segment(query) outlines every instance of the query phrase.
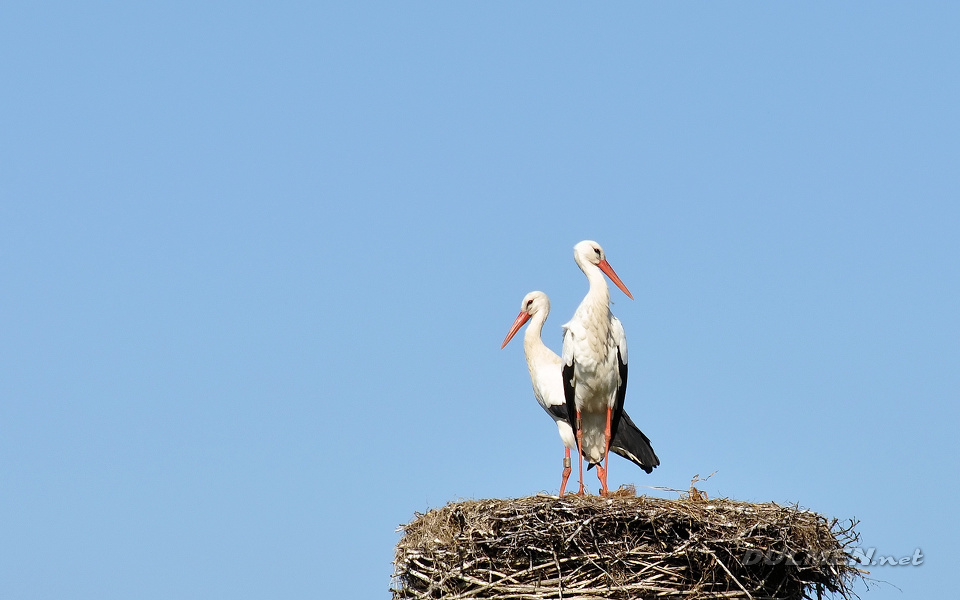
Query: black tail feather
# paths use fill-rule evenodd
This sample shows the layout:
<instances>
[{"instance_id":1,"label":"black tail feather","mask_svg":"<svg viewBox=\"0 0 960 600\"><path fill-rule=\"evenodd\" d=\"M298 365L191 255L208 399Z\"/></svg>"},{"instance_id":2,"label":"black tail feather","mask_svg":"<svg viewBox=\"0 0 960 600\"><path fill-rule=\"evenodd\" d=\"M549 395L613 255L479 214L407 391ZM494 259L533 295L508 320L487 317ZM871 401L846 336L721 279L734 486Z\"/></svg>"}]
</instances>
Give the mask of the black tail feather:
<instances>
[{"instance_id":1,"label":"black tail feather","mask_svg":"<svg viewBox=\"0 0 960 600\"><path fill-rule=\"evenodd\" d=\"M622 417L612 441L610 450L638 465L647 473L651 473L653 469L659 465L660 461L652 448L649 438L638 428L626 412L622 412Z\"/></svg>"}]
</instances>

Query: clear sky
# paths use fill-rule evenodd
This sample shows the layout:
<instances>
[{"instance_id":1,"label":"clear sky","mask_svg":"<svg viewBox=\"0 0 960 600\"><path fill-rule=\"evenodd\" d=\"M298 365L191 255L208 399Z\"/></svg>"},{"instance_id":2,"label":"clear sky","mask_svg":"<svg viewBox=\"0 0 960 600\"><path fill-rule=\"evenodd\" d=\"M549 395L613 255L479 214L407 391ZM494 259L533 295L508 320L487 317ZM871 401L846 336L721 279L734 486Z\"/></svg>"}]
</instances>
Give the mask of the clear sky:
<instances>
[{"instance_id":1,"label":"clear sky","mask_svg":"<svg viewBox=\"0 0 960 600\"><path fill-rule=\"evenodd\" d=\"M611 459L610 485L686 488L692 475L719 472L700 487L712 496L798 504L832 517L861 519L862 546L883 555L925 555L922 567L876 567L869 599L930 597L956 582L960 355L960 5L954 2L654 3L211 3L7 3L0 10L0 597L14 599L387 598L396 528L419 512L462 498L513 497L558 490L562 450L554 425L534 401L519 342L499 348L526 291L545 290L554 301L544 340L559 351L560 329L588 288L571 255L576 241L596 239L636 300L611 292L631 347L627 410L651 440L663 463L651 476L618 457Z\"/></svg>"}]
</instances>

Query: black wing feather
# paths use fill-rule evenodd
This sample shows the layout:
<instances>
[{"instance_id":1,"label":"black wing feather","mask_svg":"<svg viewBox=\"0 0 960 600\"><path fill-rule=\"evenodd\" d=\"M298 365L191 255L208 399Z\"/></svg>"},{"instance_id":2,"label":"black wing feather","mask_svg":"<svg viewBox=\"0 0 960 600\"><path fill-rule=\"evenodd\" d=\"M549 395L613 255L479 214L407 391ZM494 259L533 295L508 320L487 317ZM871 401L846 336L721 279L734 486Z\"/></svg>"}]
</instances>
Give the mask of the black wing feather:
<instances>
[{"instance_id":1,"label":"black wing feather","mask_svg":"<svg viewBox=\"0 0 960 600\"><path fill-rule=\"evenodd\" d=\"M578 425L576 417L577 412L575 398L575 390L573 382L575 361L568 365L565 364L562 368L563 385L566 403L567 419L573 430L579 449Z\"/></svg>"},{"instance_id":2,"label":"black wing feather","mask_svg":"<svg viewBox=\"0 0 960 600\"><path fill-rule=\"evenodd\" d=\"M569 424L570 422L568 418L568 410L565 403L550 406L544 409L555 419L559 419L564 421Z\"/></svg>"},{"instance_id":3,"label":"black wing feather","mask_svg":"<svg viewBox=\"0 0 960 600\"><path fill-rule=\"evenodd\" d=\"M612 412L611 425L611 436L616 436L623 413L627 382L627 377L628 369L627 365L623 360L618 347L617 354L619 375L620 377L620 384L617 390L614 407Z\"/></svg>"}]
</instances>

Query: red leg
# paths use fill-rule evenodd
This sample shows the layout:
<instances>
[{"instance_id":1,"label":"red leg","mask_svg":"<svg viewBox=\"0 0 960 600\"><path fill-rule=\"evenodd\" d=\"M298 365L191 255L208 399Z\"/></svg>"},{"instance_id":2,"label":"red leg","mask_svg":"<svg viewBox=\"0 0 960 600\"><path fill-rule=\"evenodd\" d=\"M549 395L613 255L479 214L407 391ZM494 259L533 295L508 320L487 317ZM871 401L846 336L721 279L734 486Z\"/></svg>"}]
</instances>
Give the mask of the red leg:
<instances>
[{"instance_id":1,"label":"red leg","mask_svg":"<svg viewBox=\"0 0 960 600\"><path fill-rule=\"evenodd\" d=\"M609 449L612 437L611 431L612 409L607 407L606 421L604 433L605 440L604 463L603 467L597 466L597 472L601 482L601 495L606 497L609 493L607 482L607 472L609 456Z\"/></svg>"},{"instance_id":2,"label":"red leg","mask_svg":"<svg viewBox=\"0 0 960 600\"><path fill-rule=\"evenodd\" d=\"M576 435L578 451L579 473L579 490L577 494L582 496L586 494L583 482L583 468L582 445L581 413L578 409L576 417Z\"/></svg>"},{"instance_id":3,"label":"red leg","mask_svg":"<svg viewBox=\"0 0 960 600\"><path fill-rule=\"evenodd\" d=\"M560 489L559 496L561 497L564 495L565 487L572 470L571 468L570 449L566 447L565 452L565 457L563 463L564 468L562 474L562 483Z\"/></svg>"}]
</instances>

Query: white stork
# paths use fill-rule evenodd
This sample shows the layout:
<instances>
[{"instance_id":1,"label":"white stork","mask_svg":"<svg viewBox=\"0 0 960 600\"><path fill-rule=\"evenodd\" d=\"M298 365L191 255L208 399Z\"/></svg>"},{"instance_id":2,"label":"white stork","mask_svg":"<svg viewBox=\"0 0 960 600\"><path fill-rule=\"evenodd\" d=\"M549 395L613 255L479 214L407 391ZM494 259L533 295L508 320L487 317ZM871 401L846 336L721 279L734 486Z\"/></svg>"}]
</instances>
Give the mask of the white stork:
<instances>
[{"instance_id":1,"label":"white stork","mask_svg":"<svg viewBox=\"0 0 960 600\"><path fill-rule=\"evenodd\" d=\"M574 429L582 457L587 458L590 467L596 465L601 485L601 495L608 495L607 478L608 455L611 438L617 431L622 416L627 380L627 344L622 324L612 314L609 307L609 290L604 277L604 273L632 300L632 296L606 260L603 249L596 242L588 240L574 245L574 259L589 281L589 290L570 321L563 325L562 374L565 398L569 414L575 415ZM581 458L580 467L580 494L584 493Z\"/></svg>"},{"instance_id":2,"label":"white stork","mask_svg":"<svg viewBox=\"0 0 960 600\"><path fill-rule=\"evenodd\" d=\"M505 347L518 331L529 320L533 320L524 335L524 352L536 399L541 406L555 421L565 449L562 477L559 495L563 496L571 470L570 451L578 446L571 426L563 389L560 357L543 343L541 335L544 324L549 314L550 306L548 295L539 291L532 291L525 296L521 304L521 310L502 344L501 349ZM649 440L638 428L624 411L622 421L612 440L610 449L641 467L645 472L649 473L661 463L650 445Z\"/></svg>"}]
</instances>

